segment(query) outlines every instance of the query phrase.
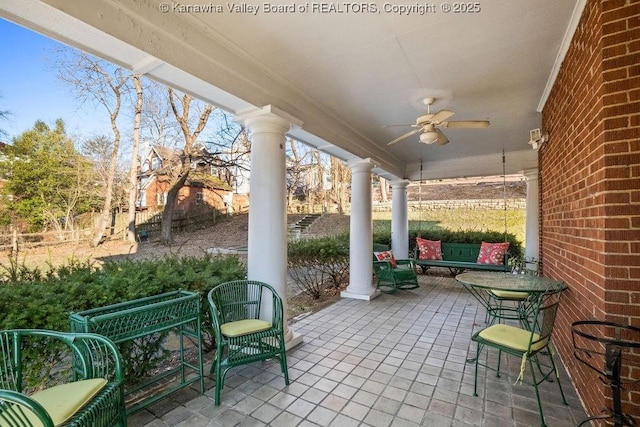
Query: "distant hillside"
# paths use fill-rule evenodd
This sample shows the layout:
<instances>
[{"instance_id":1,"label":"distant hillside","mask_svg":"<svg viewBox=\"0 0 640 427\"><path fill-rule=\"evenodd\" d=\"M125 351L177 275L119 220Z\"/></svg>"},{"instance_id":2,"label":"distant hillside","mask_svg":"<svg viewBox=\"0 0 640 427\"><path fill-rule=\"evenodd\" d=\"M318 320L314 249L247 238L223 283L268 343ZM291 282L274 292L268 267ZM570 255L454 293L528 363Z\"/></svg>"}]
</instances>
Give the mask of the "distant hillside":
<instances>
[{"instance_id":1,"label":"distant hillside","mask_svg":"<svg viewBox=\"0 0 640 427\"><path fill-rule=\"evenodd\" d=\"M456 179L433 181L427 181L423 183L411 183L407 188L407 193L409 201L425 200L457 200L480 199L502 199L506 196L507 199L522 199L526 197L526 182L518 176L508 176L504 183L502 177L490 177L479 179ZM375 188L374 200L380 200L380 195L379 188Z\"/></svg>"}]
</instances>

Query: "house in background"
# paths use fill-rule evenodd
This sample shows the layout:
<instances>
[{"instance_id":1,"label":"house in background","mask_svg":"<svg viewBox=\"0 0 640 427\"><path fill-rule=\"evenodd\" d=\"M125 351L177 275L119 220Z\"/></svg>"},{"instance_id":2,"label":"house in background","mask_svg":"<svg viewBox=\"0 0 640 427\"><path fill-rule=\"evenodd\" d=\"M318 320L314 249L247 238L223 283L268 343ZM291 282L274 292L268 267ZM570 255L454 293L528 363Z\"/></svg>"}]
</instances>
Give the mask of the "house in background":
<instances>
[{"instance_id":1,"label":"house in background","mask_svg":"<svg viewBox=\"0 0 640 427\"><path fill-rule=\"evenodd\" d=\"M216 209L222 212L230 212L237 209L234 205L234 199L231 186L217 177L217 168L210 165L204 160L192 162L190 175L178 193L176 203L176 210L186 213L201 213L207 210ZM161 211L167 202L167 194L171 185L170 170L180 164L182 151L157 145L151 147L148 153L141 163L141 170L139 176L139 197L137 205L138 210Z\"/></svg>"}]
</instances>

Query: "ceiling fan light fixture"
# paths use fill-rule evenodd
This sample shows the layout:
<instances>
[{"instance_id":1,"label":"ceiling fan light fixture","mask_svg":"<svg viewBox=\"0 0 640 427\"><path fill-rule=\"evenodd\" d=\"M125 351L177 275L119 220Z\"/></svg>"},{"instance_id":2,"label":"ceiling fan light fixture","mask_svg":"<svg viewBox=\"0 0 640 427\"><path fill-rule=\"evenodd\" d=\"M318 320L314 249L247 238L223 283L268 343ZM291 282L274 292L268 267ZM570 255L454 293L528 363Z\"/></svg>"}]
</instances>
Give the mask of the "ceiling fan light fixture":
<instances>
[{"instance_id":1,"label":"ceiling fan light fixture","mask_svg":"<svg viewBox=\"0 0 640 427\"><path fill-rule=\"evenodd\" d=\"M430 130L432 131L427 131L421 134L419 138L421 143L430 144L435 143L438 139L439 135L436 131Z\"/></svg>"}]
</instances>

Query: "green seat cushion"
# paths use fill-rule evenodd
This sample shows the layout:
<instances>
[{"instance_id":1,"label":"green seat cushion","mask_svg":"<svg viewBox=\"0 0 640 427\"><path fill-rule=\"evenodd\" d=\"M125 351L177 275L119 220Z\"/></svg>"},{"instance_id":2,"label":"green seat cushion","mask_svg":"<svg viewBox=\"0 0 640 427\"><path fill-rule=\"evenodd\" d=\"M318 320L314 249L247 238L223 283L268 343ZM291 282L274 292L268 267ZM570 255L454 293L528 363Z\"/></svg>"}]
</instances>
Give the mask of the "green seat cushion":
<instances>
[{"instance_id":1,"label":"green seat cushion","mask_svg":"<svg viewBox=\"0 0 640 427\"><path fill-rule=\"evenodd\" d=\"M227 323L226 323L221 326L221 332L224 336L231 337L236 337L253 333L255 333L270 329L272 326L270 322L258 319L246 319Z\"/></svg>"},{"instance_id":2,"label":"green seat cushion","mask_svg":"<svg viewBox=\"0 0 640 427\"><path fill-rule=\"evenodd\" d=\"M58 385L38 392L30 396L34 400L41 404L50 416L55 426L61 425L68 420L102 390L107 383L107 380L103 378L84 380ZM30 413L28 415L33 426L41 426L42 424L34 414Z\"/></svg>"},{"instance_id":3,"label":"green seat cushion","mask_svg":"<svg viewBox=\"0 0 640 427\"><path fill-rule=\"evenodd\" d=\"M490 342L519 351L526 352L528 348L531 337L531 332L514 326L502 324L496 324L482 330L478 335L483 339ZM543 348L546 344L546 340L537 342L540 338L538 334L534 332L533 337L532 352L535 352Z\"/></svg>"},{"instance_id":4,"label":"green seat cushion","mask_svg":"<svg viewBox=\"0 0 640 427\"><path fill-rule=\"evenodd\" d=\"M519 300L525 300L528 296L528 292L508 291L493 289L489 291L495 297L500 299Z\"/></svg>"}]
</instances>

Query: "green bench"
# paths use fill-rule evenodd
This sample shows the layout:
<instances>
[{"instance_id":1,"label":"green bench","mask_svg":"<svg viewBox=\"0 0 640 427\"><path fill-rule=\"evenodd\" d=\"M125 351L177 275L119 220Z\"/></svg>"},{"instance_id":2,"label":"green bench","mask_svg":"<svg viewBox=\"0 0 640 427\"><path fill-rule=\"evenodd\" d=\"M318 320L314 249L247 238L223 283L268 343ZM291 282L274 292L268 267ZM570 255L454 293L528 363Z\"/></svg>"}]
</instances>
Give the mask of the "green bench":
<instances>
[{"instance_id":1,"label":"green bench","mask_svg":"<svg viewBox=\"0 0 640 427\"><path fill-rule=\"evenodd\" d=\"M427 260L419 259L419 250L417 246L414 251L414 255L415 263L422 269L423 274L431 267L447 267L452 275L457 275L467 269L506 272L512 271L509 265L509 255L505 253L503 264L478 264L477 261L481 245L480 243L455 243L441 242L442 260Z\"/></svg>"}]
</instances>

